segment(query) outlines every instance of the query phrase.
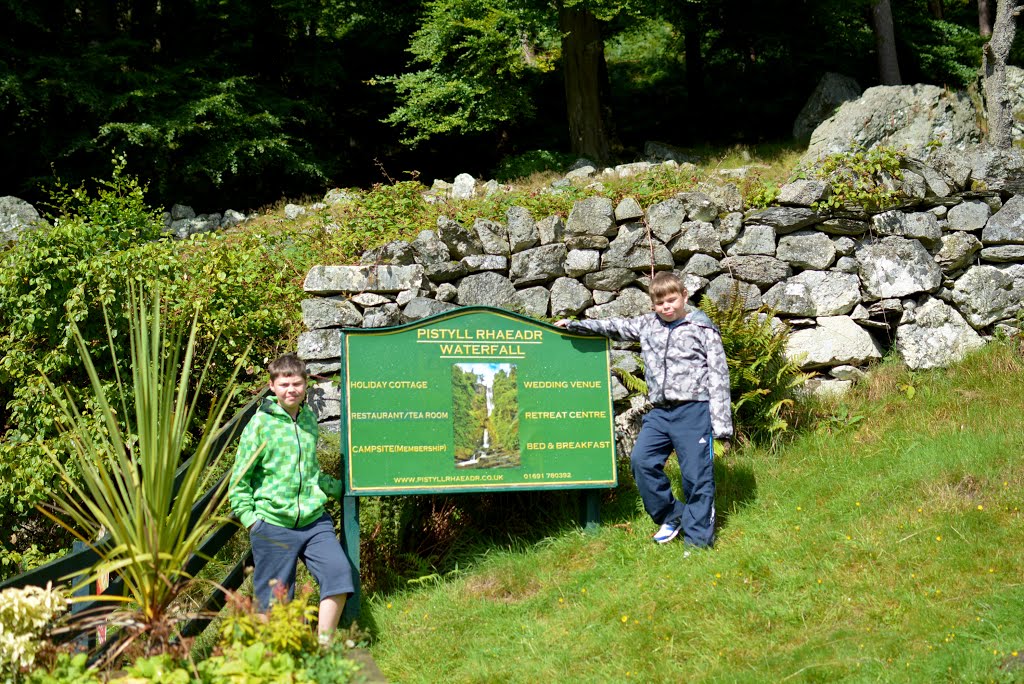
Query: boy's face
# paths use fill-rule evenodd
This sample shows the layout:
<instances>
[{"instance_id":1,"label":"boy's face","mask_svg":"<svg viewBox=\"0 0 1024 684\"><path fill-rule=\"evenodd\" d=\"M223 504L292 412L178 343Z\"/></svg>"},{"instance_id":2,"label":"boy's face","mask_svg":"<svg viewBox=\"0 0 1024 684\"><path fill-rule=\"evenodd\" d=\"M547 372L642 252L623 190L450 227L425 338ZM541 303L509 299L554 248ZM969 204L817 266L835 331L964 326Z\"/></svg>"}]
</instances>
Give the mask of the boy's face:
<instances>
[{"instance_id":1,"label":"boy's face","mask_svg":"<svg viewBox=\"0 0 1024 684\"><path fill-rule=\"evenodd\" d=\"M683 314L685 306L685 301L681 294L674 292L670 292L662 298L653 302L653 309L662 320L668 322L673 322L681 318Z\"/></svg>"},{"instance_id":2,"label":"boy's face","mask_svg":"<svg viewBox=\"0 0 1024 684\"><path fill-rule=\"evenodd\" d=\"M269 385L270 390L277 398L280 406L294 416L305 399L307 386L306 378L300 375L286 375L270 380Z\"/></svg>"}]
</instances>

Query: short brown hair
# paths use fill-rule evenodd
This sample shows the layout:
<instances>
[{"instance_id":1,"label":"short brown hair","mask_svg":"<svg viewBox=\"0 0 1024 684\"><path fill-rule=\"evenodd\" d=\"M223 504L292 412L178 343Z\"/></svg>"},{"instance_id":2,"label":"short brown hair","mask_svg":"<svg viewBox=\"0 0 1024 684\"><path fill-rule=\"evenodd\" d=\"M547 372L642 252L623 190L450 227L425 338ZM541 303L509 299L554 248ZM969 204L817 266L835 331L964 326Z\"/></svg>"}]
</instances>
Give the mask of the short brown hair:
<instances>
[{"instance_id":1,"label":"short brown hair","mask_svg":"<svg viewBox=\"0 0 1024 684\"><path fill-rule=\"evenodd\" d=\"M300 376L307 378L307 371L305 363L294 353L286 353L270 363L267 368L271 381L287 376Z\"/></svg>"},{"instance_id":2,"label":"short brown hair","mask_svg":"<svg viewBox=\"0 0 1024 684\"><path fill-rule=\"evenodd\" d=\"M650 285L649 292L652 302L656 303L662 300L671 294L677 294L681 296L684 301L688 298L688 292L682 280L675 273L667 271L663 271L656 274L652 280Z\"/></svg>"}]
</instances>

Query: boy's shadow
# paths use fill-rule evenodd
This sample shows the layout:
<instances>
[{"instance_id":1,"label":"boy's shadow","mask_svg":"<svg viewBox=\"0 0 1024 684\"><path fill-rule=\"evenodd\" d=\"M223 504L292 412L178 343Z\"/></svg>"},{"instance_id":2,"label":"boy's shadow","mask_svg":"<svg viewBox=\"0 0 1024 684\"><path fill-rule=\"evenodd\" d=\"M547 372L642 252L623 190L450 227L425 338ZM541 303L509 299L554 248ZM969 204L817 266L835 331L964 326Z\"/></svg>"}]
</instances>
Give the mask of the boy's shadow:
<instances>
[{"instance_id":1,"label":"boy's shadow","mask_svg":"<svg viewBox=\"0 0 1024 684\"><path fill-rule=\"evenodd\" d=\"M753 469L748 465L734 462L727 458L717 458L714 465L716 488L716 507L717 527L720 529L726 525L731 514L757 499L757 483Z\"/></svg>"}]
</instances>

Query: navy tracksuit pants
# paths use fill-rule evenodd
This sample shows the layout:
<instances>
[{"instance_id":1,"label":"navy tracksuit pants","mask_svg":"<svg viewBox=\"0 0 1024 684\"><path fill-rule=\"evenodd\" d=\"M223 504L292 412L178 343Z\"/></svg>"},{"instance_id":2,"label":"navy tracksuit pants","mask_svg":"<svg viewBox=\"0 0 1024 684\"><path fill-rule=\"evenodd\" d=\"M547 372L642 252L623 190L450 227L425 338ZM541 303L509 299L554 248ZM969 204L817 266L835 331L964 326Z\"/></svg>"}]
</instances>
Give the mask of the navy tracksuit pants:
<instances>
[{"instance_id":1,"label":"navy tracksuit pants","mask_svg":"<svg viewBox=\"0 0 1024 684\"><path fill-rule=\"evenodd\" d=\"M713 436L708 402L693 401L662 407L656 406L644 417L641 430L631 455L632 471L646 510L657 525L676 520L681 520L684 541L697 547L710 547L714 541L715 511L715 487L713 469ZM681 473L684 501L679 501L673 495L670 481L664 470L666 460L673 449L677 453Z\"/></svg>"}]
</instances>

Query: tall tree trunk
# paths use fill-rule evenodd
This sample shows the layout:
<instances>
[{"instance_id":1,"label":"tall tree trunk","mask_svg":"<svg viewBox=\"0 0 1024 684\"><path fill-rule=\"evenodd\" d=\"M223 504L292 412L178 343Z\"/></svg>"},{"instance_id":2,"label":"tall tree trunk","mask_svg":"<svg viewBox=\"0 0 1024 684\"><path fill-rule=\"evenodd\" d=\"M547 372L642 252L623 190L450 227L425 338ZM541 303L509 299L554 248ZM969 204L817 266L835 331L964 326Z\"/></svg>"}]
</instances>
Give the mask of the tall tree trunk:
<instances>
[{"instance_id":1,"label":"tall tree trunk","mask_svg":"<svg viewBox=\"0 0 1024 684\"><path fill-rule=\"evenodd\" d=\"M992 20L992 16L990 0L978 0L979 28L981 36L987 38L991 36L993 31Z\"/></svg>"},{"instance_id":2,"label":"tall tree trunk","mask_svg":"<svg viewBox=\"0 0 1024 684\"><path fill-rule=\"evenodd\" d=\"M592 13L579 7L567 8L559 1L559 27L562 34L562 56L569 131L571 148L574 153L587 157L594 161L607 161L610 157L610 141L601 100L601 67L603 59L603 41L598 20Z\"/></svg>"},{"instance_id":3,"label":"tall tree trunk","mask_svg":"<svg viewBox=\"0 0 1024 684\"><path fill-rule=\"evenodd\" d=\"M889 0L875 0L872 9L872 13L878 58L880 79L884 85L900 85L902 82L900 74L896 50L892 14Z\"/></svg>"},{"instance_id":4,"label":"tall tree trunk","mask_svg":"<svg viewBox=\"0 0 1024 684\"><path fill-rule=\"evenodd\" d=\"M943 19L944 13L943 0L928 0L929 11L932 17L939 20Z\"/></svg>"},{"instance_id":5,"label":"tall tree trunk","mask_svg":"<svg viewBox=\"0 0 1024 684\"><path fill-rule=\"evenodd\" d=\"M687 93L688 101L693 105L701 105L704 100L704 65L701 47L703 35L701 28L698 8L690 3L684 3L684 23L683 27Z\"/></svg>"},{"instance_id":6,"label":"tall tree trunk","mask_svg":"<svg viewBox=\"0 0 1024 684\"><path fill-rule=\"evenodd\" d=\"M1009 148L1012 144L1012 107L1006 88L1006 62L1015 37L1016 27L1016 18L1022 11L1016 0L997 0L996 13L991 40L984 46L983 55L984 87L988 120L988 141L994 146L1002 149Z\"/></svg>"}]
</instances>

